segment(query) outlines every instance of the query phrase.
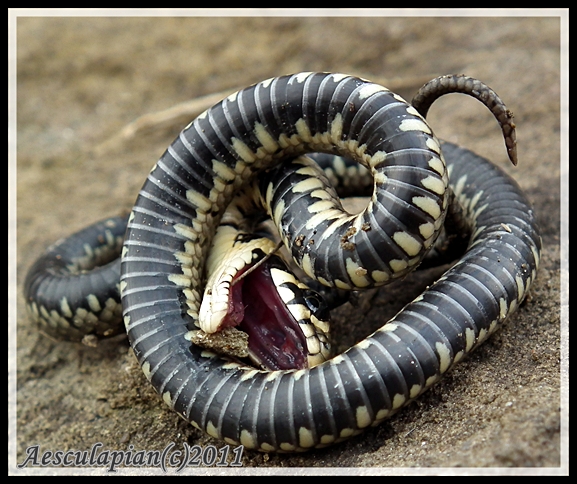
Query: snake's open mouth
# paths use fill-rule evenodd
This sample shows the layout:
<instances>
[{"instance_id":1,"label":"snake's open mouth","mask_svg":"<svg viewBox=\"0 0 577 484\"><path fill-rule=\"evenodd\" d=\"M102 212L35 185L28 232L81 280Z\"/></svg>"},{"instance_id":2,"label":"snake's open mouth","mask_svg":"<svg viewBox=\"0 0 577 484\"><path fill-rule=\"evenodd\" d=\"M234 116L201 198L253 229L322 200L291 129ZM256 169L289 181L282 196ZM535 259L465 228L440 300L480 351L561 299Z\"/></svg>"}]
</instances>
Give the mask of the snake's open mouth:
<instances>
[{"instance_id":1,"label":"snake's open mouth","mask_svg":"<svg viewBox=\"0 0 577 484\"><path fill-rule=\"evenodd\" d=\"M289 311L276 288L271 275L271 269L273 265L269 260L258 266L245 276L241 277L247 270L240 271L233 281L230 291L228 313L223 323L223 327L234 326L248 334L248 350L252 360L271 370L296 369L308 368L306 339L298 323Z\"/></svg>"}]
</instances>

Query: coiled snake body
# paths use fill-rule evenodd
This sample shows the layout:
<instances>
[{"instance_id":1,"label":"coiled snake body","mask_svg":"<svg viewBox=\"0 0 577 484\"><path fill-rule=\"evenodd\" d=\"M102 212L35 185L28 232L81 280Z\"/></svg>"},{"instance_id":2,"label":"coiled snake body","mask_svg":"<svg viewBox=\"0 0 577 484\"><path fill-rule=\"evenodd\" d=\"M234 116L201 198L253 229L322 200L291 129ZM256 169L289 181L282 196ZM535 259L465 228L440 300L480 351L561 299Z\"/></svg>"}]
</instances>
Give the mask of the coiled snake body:
<instances>
[{"instance_id":1,"label":"coiled snake body","mask_svg":"<svg viewBox=\"0 0 577 484\"><path fill-rule=\"evenodd\" d=\"M299 451L334 444L384 420L425 391L484 340L520 305L537 273L541 244L531 205L513 180L486 160L451 143L439 144L423 117L431 101L445 92L471 92L472 79L455 77L442 78L423 90L412 106L381 86L350 76L319 73L303 73L262 82L230 96L195 119L169 147L148 176L130 216L122 251L120 283L124 321L131 345L144 372L166 403L191 424L226 442L264 451ZM282 160L310 152L334 153L352 158L369 168L374 180L374 194L366 210L355 216L340 212L333 199L324 195L315 175L295 184L263 187L270 211L294 257L306 274L333 288L350 289L379 286L408 273L422 261L442 229L448 207L471 235L466 253L447 273L372 335L336 357L310 369L263 371L224 358L191 343L191 332L197 325L204 286L204 264L218 224L234 193ZM31 314L40 321L51 315L38 302L43 266L33 268L25 285ZM512 158L515 150L511 122L500 118ZM67 299L58 301L60 313L72 312ZM501 105L492 110L498 116L509 116ZM100 309L110 298L91 301ZM297 210L285 216L282 208L290 205ZM117 244L117 234L113 234L109 245Z\"/></svg>"}]
</instances>

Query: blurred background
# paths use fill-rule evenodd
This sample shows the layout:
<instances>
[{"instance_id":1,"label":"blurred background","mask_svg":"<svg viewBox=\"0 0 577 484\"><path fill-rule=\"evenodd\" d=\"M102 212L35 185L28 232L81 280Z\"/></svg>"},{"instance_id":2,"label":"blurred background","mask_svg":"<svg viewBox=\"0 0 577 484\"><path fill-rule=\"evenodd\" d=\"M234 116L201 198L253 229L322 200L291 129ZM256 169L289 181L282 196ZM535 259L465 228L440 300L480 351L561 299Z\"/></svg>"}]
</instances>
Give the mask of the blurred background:
<instances>
[{"instance_id":1,"label":"blurred background","mask_svg":"<svg viewBox=\"0 0 577 484\"><path fill-rule=\"evenodd\" d=\"M28 445L37 444L48 450L85 449L100 441L106 449L162 449L171 442L219 446L174 415L148 385L125 343L107 344L92 349L41 337L26 318L20 293L22 279L35 258L53 241L105 216L129 210L149 170L179 131L195 116L180 105L216 92L225 94L270 77L302 71L334 71L358 75L383 84L409 99L424 82L438 75L460 72L480 79L495 89L515 115L518 131L519 167L509 166L501 134L489 111L473 100L460 95L445 96L432 107L428 119L438 137L459 143L496 162L515 177L533 202L543 230L544 251L541 269L530 298L513 320L434 389L385 424L334 448L297 456L245 454L244 466L523 467L559 466L559 415L560 17L399 17L378 13L347 17L251 16L213 16L217 11L207 11L212 16L139 17L19 17L16 22L17 91L18 379L18 461ZM375 316L372 330L385 322ZM367 311L380 305L371 298ZM167 119L163 111L175 107Z\"/></svg>"}]
</instances>

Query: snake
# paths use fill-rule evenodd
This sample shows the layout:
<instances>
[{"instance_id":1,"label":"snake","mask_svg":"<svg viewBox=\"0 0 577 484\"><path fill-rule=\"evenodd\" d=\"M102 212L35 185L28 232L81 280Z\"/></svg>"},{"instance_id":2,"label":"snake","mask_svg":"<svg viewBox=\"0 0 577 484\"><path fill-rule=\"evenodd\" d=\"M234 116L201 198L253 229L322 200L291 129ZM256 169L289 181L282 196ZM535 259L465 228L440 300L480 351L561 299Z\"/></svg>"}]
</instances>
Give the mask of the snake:
<instances>
[{"instance_id":1,"label":"snake","mask_svg":"<svg viewBox=\"0 0 577 484\"><path fill-rule=\"evenodd\" d=\"M103 336L115 331L106 322L122 318L131 346L144 374L167 405L194 427L223 442L265 452L298 452L336 444L386 420L426 391L498 329L523 302L537 273L541 250L539 230L531 204L517 183L504 171L486 159L453 143L438 140L425 119L429 106L442 95L456 91L475 96L491 110L501 125L510 159L516 164L516 138L512 116L497 95L481 81L462 75L439 76L422 87L411 103L378 84L346 74L307 72L268 79L234 93L201 114L180 133L151 170L128 217L108 219L52 246L31 268L24 284L28 312L43 328L78 339L84 324ZM466 247L458 260L435 282L376 331L347 350L311 367L264 369L200 346L192 338L199 329L206 274L206 261L227 207L238 193L255 184L261 186L260 196L291 255L306 276L338 291L374 288L402 278L421 264L433 252L450 252L455 240ZM356 215L344 212L311 161L301 155L318 152L341 156L365 167L372 177L372 194L366 208ZM314 302L300 304L310 316L323 307ZM94 258L102 262L102 267L86 273ZM74 281L54 274L75 270ZM208 319L204 332L221 330ZM268 262L274 249L268 254L249 252ZM283 280L279 285L294 288L299 282ZM290 176L282 170L297 163Z\"/></svg>"}]
</instances>

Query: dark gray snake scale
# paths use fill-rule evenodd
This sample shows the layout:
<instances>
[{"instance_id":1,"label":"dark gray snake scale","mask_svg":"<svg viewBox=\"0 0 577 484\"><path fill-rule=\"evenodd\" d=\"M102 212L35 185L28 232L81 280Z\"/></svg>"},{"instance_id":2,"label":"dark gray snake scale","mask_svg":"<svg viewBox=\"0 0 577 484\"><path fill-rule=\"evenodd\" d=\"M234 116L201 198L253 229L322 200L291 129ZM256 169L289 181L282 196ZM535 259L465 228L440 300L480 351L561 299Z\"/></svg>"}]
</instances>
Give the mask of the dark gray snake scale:
<instances>
[{"instance_id":1,"label":"dark gray snake scale","mask_svg":"<svg viewBox=\"0 0 577 484\"><path fill-rule=\"evenodd\" d=\"M337 443L383 421L428 389L458 362L490 336L520 305L536 275L542 245L532 208L517 184L494 164L457 145L438 142L424 119L429 105L446 92L472 93L492 110L502 127L511 159L515 159L514 125L500 100L480 82L461 76L445 76L425 85L411 104L376 84L343 74L303 73L270 79L240 91L207 110L182 131L149 173L130 215L126 232L120 219L111 219L51 248L32 268L24 285L30 315L48 332L80 339L85 322L95 334L107 334L106 323L120 313L115 303L120 288L123 317L129 340L144 373L167 404L192 425L225 442L263 451L301 451ZM374 192L366 210L356 217L337 213L321 193L314 176L291 185L270 182L269 192L264 195L283 238L306 273L339 290L379 286L406 274L420 264L443 228L448 208L470 236L465 253L438 281L370 336L343 353L311 369L264 371L217 355L190 342L190 331L195 330L205 282L204 263L223 211L242 186L287 159L316 151L349 157L369 168L374 180ZM122 248L122 260L94 273L60 276L90 266L90 259L109 260L108 252ZM281 211L285 206L298 209L290 215Z\"/></svg>"}]
</instances>

